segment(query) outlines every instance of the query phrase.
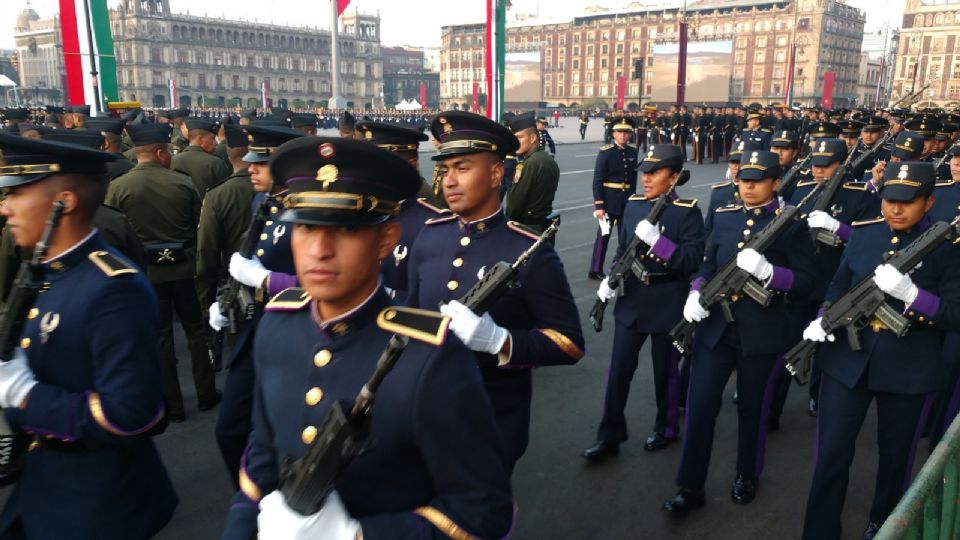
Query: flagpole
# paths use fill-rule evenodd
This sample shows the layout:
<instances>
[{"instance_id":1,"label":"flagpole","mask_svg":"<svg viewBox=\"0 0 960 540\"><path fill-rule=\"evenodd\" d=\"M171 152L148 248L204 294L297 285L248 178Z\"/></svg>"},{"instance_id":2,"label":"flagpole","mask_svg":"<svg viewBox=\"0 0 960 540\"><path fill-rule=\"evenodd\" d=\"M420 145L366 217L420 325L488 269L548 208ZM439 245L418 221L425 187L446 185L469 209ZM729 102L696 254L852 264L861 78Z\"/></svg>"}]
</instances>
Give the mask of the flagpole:
<instances>
[{"instance_id":1,"label":"flagpole","mask_svg":"<svg viewBox=\"0 0 960 540\"><path fill-rule=\"evenodd\" d=\"M339 17L337 0L330 0L331 10L331 53L332 93L328 103L328 109L346 109L346 102L340 92L339 51L338 28L338 19Z\"/></svg>"}]
</instances>

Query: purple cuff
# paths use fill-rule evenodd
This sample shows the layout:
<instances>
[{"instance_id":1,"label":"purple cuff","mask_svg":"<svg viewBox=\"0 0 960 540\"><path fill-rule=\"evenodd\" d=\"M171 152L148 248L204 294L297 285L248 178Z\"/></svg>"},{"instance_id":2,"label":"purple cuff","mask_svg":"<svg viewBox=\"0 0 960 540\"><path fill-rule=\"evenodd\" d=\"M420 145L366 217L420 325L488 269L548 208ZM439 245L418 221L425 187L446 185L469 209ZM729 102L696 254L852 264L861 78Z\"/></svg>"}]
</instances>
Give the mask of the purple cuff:
<instances>
[{"instance_id":1,"label":"purple cuff","mask_svg":"<svg viewBox=\"0 0 960 540\"><path fill-rule=\"evenodd\" d=\"M664 262L668 262L670 260L677 248L676 244L668 238L661 234L658 238L654 245L650 247L650 252Z\"/></svg>"},{"instance_id":2,"label":"purple cuff","mask_svg":"<svg viewBox=\"0 0 960 540\"><path fill-rule=\"evenodd\" d=\"M789 291L792 287L794 279L794 274L792 270L774 265L772 274L766 285L767 288L781 291Z\"/></svg>"},{"instance_id":3,"label":"purple cuff","mask_svg":"<svg viewBox=\"0 0 960 540\"><path fill-rule=\"evenodd\" d=\"M269 297L271 297L288 288L296 286L298 282L297 276L278 272L271 272L267 279L267 293Z\"/></svg>"},{"instance_id":4,"label":"purple cuff","mask_svg":"<svg viewBox=\"0 0 960 540\"><path fill-rule=\"evenodd\" d=\"M938 313L940 305L940 297L921 288L918 288L918 293L916 298L907 308L908 313L914 311L927 316L928 318L932 318Z\"/></svg>"},{"instance_id":5,"label":"purple cuff","mask_svg":"<svg viewBox=\"0 0 960 540\"><path fill-rule=\"evenodd\" d=\"M708 280L700 275L693 280L691 284L690 291L699 291Z\"/></svg>"},{"instance_id":6,"label":"purple cuff","mask_svg":"<svg viewBox=\"0 0 960 540\"><path fill-rule=\"evenodd\" d=\"M867 179L866 176L866 172L864 177L866 184L866 188L868 192L873 193L877 193L878 189L874 183L871 174L871 178Z\"/></svg>"},{"instance_id":7,"label":"purple cuff","mask_svg":"<svg viewBox=\"0 0 960 540\"><path fill-rule=\"evenodd\" d=\"M839 225L838 229L836 233L839 238L845 242L848 242L852 233L852 228L848 225L841 222Z\"/></svg>"},{"instance_id":8,"label":"purple cuff","mask_svg":"<svg viewBox=\"0 0 960 540\"><path fill-rule=\"evenodd\" d=\"M826 307L822 306L818 309L817 313L816 318L820 318L823 317Z\"/></svg>"}]
</instances>

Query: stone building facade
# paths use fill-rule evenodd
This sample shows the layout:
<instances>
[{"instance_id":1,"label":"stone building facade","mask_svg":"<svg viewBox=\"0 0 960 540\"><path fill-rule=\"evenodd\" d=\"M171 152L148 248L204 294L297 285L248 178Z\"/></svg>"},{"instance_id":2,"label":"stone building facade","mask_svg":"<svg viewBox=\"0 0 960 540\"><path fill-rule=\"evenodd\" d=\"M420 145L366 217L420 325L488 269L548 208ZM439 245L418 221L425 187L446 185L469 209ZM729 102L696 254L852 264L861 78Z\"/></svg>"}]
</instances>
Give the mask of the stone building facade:
<instances>
[{"instance_id":1,"label":"stone building facade","mask_svg":"<svg viewBox=\"0 0 960 540\"><path fill-rule=\"evenodd\" d=\"M65 85L62 52L58 19L54 18L43 19L28 5L19 13L14 29L14 37L15 49L13 61L17 65L18 76L13 78L19 85L20 100L25 103L60 104L63 100L63 89Z\"/></svg>"},{"instance_id":2,"label":"stone building facade","mask_svg":"<svg viewBox=\"0 0 960 540\"><path fill-rule=\"evenodd\" d=\"M627 77L626 102L636 107L639 93L645 103L649 99L655 85L676 85L676 79L661 81L653 78L654 44L676 42L681 16L687 21L689 40L733 41L730 101L782 102L787 84L790 44L796 44L797 52L793 103L820 104L825 71L835 72L834 106L853 104L857 95L860 55L865 17L862 11L835 0L705 0L687 3L685 13L679 7L653 8L636 2L618 11L599 11L562 22L528 21L508 24L506 50L542 50L543 76L543 99L547 104L586 107L611 105L615 99L618 77ZM444 106L469 104L474 80L479 82L481 90L486 87L484 68L484 24L445 26L442 31L441 101ZM637 80L629 80L636 59L644 59L643 88Z\"/></svg>"},{"instance_id":3,"label":"stone building facade","mask_svg":"<svg viewBox=\"0 0 960 540\"><path fill-rule=\"evenodd\" d=\"M906 0L896 57L896 63L891 96L891 104L915 92L920 93L914 102L920 106L954 107L960 104L960 0Z\"/></svg>"},{"instance_id":4,"label":"stone building facade","mask_svg":"<svg viewBox=\"0 0 960 540\"><path fill-rule=\"evenodd\" d=\"M405 99L415 99L421 103L420 85L426 85L426 100L428 108L438 108L440 99L439 78L439 73L430 70L427 66L424 50L406 47L382 47L384 102L386 107L391 108Z\"/></svg>"}]
</instances>

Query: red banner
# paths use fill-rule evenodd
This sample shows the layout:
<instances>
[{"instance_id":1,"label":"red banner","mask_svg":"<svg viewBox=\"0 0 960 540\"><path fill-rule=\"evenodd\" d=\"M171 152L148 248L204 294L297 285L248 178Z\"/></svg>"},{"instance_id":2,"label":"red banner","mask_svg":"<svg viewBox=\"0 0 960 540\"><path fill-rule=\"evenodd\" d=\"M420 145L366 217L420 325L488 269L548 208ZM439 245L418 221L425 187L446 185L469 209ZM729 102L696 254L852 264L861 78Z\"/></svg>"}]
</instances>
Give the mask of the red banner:
<instances>
[{"instance_id":1,"label":"red banner","mask_svg":"<svg viewBox=\"0 0 960 540\"><path fill-rule=\"evenodd\" d=\"M350 3L350 0L336 0L337 2L337 8L338 16L342 14Z\"/></svg>"},{"instance_id":2,"label":"red banner","mask_svg":"<svg viewBox=\"0 0 960 540\"><path fill-rule=\"evenodd\" d=\"M616 104L616 110L622 110L624 107L624 100L626 85L626 80L624 76L620 76L617 81Z\"/></svg>"},{"instance_id":3,"label":"red banner","mask_svg":"<svg viewBox=\"0 0 960 540\"><path fill-rule=\"evenodd\" d=\"M472 85L472 94L471 111L476 113L479 109L479 94L478 96L479 83L475 80Z\"/></svg>"},{"instance_id":4,"label":"red banner","mask_svg":"<svg viewBox=\"0 0 960 540\"><path fill-rule=\"evenodd\" d=\"M427 110L427 90L425 82L421 82L420 89L420 100L423 112Z\"/></svg>"},{"instance_id":5,"label":"red banner","mask_svg":"<svg viewBox=\"0 0 960 540\"><path fill-rule=\"evenodd\" d=\"M836 74L832 71L825 71L823 79L823 85L822 96L820 106L827 109L832 109L832 99L834 90L835 78Z\"/></svg>"}]
</instances>

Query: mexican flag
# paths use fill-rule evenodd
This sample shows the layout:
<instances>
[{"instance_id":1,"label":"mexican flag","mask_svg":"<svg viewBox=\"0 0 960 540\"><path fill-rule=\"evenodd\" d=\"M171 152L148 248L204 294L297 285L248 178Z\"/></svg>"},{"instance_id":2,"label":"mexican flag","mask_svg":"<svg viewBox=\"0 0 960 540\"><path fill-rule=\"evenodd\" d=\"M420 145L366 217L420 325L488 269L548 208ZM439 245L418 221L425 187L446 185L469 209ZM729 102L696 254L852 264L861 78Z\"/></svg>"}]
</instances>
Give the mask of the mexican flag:
<instances>
[{"instance_id":1,"label":"mexican flag","mask_svg":"<svg viewBox=\"0 0 960 540\"><path fill-rule=\"evenodd\" d=\"M794 77L796 54L796 48L795 44L791 44L789 50L789 56L787 70L787 78L783 100L783 104L789 107L792 105L794 86Z\"/></svg>"},{"instance_id":2,"label":"mexican flag","mask_svg":"<svg viewBox=\"0 0 960 540\"><path fill-rule=\"evenodd\" d=\"M60 0L60 18L68 100L71 105L89 104L92 111L103 111L107 101L118 101L116 62L106 0Z\"/></svg>"}]
</instances>

